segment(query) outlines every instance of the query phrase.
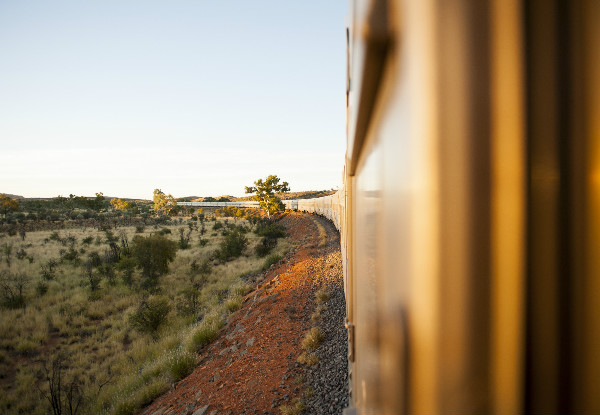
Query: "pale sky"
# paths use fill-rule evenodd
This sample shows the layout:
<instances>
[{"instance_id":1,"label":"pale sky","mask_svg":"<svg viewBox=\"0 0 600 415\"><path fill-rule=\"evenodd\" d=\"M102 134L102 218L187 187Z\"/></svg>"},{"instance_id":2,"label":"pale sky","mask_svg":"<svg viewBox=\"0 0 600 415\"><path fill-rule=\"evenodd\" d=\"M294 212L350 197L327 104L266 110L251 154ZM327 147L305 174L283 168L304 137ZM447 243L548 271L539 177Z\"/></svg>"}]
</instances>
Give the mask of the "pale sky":
<instances>
[{"instance_id":1,"label":"pale sky","mask_svg":"<svg viewBox=\"0 0 600 415\"><path fill-rule=\"evenodd\" d=\"M190 196L243 195L244 187L272 173L289 182L293 191L330 189L341 185L345 146L345 48L346 0L210 0L70 0L0 0L0 192L32 197L80 195L93 196L97 191L112 196L150 199L156 187L176 197Z\"/></svg>"}]
</instances>

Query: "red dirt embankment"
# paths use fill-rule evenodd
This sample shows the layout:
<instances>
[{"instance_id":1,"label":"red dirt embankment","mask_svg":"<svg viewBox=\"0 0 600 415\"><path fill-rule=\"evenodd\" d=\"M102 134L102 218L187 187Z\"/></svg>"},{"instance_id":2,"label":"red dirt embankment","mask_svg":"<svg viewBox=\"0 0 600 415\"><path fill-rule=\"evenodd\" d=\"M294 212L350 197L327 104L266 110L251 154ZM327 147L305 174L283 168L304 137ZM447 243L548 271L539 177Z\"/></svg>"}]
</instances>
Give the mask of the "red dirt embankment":
<instances>
[{"instance_id":1,"label":"red dirt embankment","mask_svg":"<svg viewBox=\"0 0 600 415\"><path fill-rule=\"evenodd\" d=\"M310 326L310 316L314 308L315 294L322 284L320 276L331 272L323 259L326 251L331 252L332 245L340 242L330 226L326 228L327 244L324 243L323 228L313 216L297 213L286 213L280 221L288 228L288 234L298 245L278 264L268 270L262 283L246 297L242 308L230 316L218 339L200 353L199 364L192 374L175 385L173 389L144 409L143 414L152 415L183 414L187 415L258 414L280 414L279 406L302 394L302 367L295 361L302 351L300 345L302 338Z\"/></svg>"}]
</instances>

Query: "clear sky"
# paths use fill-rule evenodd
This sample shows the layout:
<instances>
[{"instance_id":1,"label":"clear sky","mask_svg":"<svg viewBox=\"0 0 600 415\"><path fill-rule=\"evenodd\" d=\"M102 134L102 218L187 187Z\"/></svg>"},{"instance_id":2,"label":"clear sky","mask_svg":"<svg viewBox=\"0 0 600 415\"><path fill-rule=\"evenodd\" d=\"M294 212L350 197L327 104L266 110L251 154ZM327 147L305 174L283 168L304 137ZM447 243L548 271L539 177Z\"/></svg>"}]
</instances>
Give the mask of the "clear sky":
<instances>
[{"instance_id":1,"label":"clear sky","mask_svg":"<svg viewBox=\"0 0 600 415\"><path fill-rule=\"evenodd\" d=\"M292 191L330 189L341 185L345 145L345 46L346 0L160 0L0 0L0 192L33 197L80 195L93 196L97 191L112 196L150 199L156 187L176 197L231 194L239 197L255 179L274 173L291 184Z\"/></svg>"}]
</instances>

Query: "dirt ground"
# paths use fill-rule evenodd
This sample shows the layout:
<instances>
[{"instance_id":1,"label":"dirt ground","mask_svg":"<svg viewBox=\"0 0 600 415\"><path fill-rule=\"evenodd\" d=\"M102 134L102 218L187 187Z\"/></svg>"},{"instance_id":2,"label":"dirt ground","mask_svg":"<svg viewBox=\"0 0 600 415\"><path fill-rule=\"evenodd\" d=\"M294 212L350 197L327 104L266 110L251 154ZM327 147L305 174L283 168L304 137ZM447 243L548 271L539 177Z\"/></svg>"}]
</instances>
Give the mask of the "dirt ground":
<instances>
[{"instance_id":1,"label":"dirt ground","mask_svg":"<svg viewBox=\"0 0 600 415\"><path fill-rule=\"evenodd\" d=\"M333 250L339 249L339 235L330 223L320 218L306 214L291 212L283 215L281 222L288 230L288 234L297 245L283 260L267 271L262 282L246 297L242 308L230 316L219 337L200 353L198 365L193 373L173 386L171 390L144 409L143 414L152 415L180 414L191 415L253 414L281 414L280 406L302 395L304 388L301 365L295 361L302 351L300 344L304 335L311 325L310 317L315 307L315 292L323 285L322 276L331 271L322 258Z\"/></svg>"}]
</instances>

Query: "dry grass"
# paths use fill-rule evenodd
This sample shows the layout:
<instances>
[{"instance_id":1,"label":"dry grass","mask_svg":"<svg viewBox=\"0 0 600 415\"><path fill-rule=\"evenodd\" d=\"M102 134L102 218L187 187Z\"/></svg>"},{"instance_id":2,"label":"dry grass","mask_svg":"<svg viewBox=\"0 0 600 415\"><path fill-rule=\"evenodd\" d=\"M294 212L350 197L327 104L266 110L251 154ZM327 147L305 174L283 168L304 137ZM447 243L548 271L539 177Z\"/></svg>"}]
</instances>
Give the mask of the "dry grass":
<instances>
[{"instance_id":1,"label":"dry grass","mask_svg":"<svg viewBox=\"0 0 600 415\"><path fill-rule=\"evenodd\" d=\"M305 350L313 350L317 348L321 344L325 337L325 336L321 329L317 327L312 327L306 334L301 343L302 348Z\"/></svg>"},{"instance_id":2,"label":"dry grass","mask_svg":"<svg viewBox=\"0 0 600 415\"><path fill-rule=\"evenodd\" d=\"M25 293L26 307L22 309L2 308L0 318L0 373L6 374L6 380L14 373L14 382L0 381L0 413L46 413L50 409L38 390L47 386L37 378L37 373L59 352L69 355L65 380L77 376L84 380L82 386L89 403L80 413L133 413L167 389L171 383L189 372L195 364L194 352L218 334L227 312L240 307L242 297L250 288L239 276L261 271L264 260L251 255L261 238L248 232L249 244L244 254L236 260L223 264L212 263L212 271L200 286L198 308L205 316L201 323L194 324L197 314L184 316L177 312L177 302L182 300L181 290L200 281L200 275L191 276L190 266L193 260L200 264L207 260L223 238L221 233L211 237L212 222L206 225L207 233L192 232L190 249L179 250L168 274L161 278L157 290L173 302L167 324L159 329L156 339L131 329L129 319L140 300L141 289L126 287L119 272L114 286L102 279L98 292L92 295L81 265L74 261L60 261L61 250L68 251L70 243L63 244L69 237L82 262L93 252L103 257L108 248L104 232L89 228L58 230L59 240L51 239L52 231L28 232L24 242L17 236L2 236L2 243L13 244L13 252L23 249L34 260L12 258L10 269L2 257L0 272L22 273L30 277ZM46 280L42 278L42 265L47 265L50 260L58 261L53 278ZM115 236L124 235L131 241L136 234L133 226L111 230ZM165 226L172 230L168 237L177 241L179 237L179 228L188 226L184 223ZM292 246L288 240L280 240L274 252L280 255ZM160 229L147 227L141 235L145 236ZM44 294L35 289L39 283L47 286ZM92 244L83 244L85 237L92 238ZM198 242L200 238L209 240L203 247ZM134 279L139 282L137 270ZM99 391L98 387L108 381ZM216 294L226 292L223 297Z\"/></svg>"},{"instance_id":3,"label":"dry grass","mask_svg":"<svg viewBox=\"0 0 600 415\"><path fill-rule=\"evenodd\" d=\"M319 236L319 240L318 247L324 247L327 243L327 234L324 227L315 219L313 217L313 222L314 222L318 230Z\"/></svg>"},{"instance_id":4,"label":"dry grass","mask_svg":"<svg viewBox=\"0 0 600 415\"><path fill-rule=\"evenodd\" d=\"M319 362L319 358L313 353L311 353L303 352L297 359L298 362L302 364L311 365L317 364Z\"/></svg>"},{"instance_id":5,"label":"dry grass","mask_svg":"<svg viewBox=\"0 0 600 415\"><path fill-rule=\"evenodd\" d=\"M305 405L299 398L295 398L293 401L293 405L283 405L279 407L281 414L282 415L298 415L305 409Z\"/></svg>"},{"instance_id":6,"label":"dry grass","mask_svg":"<svg viewBox=\"0 0 600 415\"><path fill-rule=\"evenodd\" d=\"M330 299L330 295L326 290L322 289L321 289L316 292L316 296L317 304L321 304L326 302Z\"/></svg>"}]
</instances>

